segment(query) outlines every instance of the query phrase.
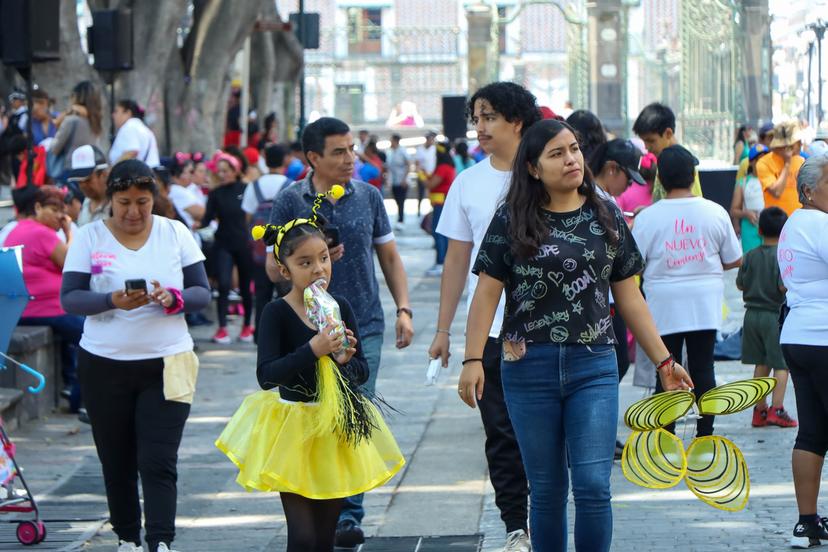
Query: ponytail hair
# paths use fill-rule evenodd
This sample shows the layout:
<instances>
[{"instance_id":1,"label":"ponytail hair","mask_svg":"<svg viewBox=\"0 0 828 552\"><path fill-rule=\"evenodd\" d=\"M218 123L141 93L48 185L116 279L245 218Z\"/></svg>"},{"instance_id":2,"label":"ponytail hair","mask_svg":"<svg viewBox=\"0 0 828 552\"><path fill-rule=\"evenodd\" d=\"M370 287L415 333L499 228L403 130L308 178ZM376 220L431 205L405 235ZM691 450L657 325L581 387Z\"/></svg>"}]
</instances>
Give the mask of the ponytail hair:
<instances>
[{"instance_id":1,"label":"ponytail hair","mask_svg":"<svg viewBox=\"0 0 828 552\"><path fill-rule=\"evenodd\" d=\"M137 118L143 121L145 114L145 112L135 100L129 99L123 99L119 101L118 100L117 105L126 111L130 111L133 117Z\"/></svg>"}]
</instances>

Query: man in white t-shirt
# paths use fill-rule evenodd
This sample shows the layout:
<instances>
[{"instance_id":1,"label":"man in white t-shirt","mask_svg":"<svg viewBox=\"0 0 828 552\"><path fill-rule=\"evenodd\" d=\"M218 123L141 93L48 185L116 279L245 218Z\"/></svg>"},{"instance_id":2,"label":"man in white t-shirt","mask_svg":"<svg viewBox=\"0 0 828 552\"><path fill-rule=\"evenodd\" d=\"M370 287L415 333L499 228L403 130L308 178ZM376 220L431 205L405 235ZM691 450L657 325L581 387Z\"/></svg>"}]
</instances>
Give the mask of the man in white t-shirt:
<instances>
[{"instance_id":1,"label":"man in white t-shirt","mask_svg":"<svg viewBox=\"0 0 828 552\"><path fill-rule=\"evenodd\" d=\"M421 210L420 206L425 194L425 183L435 170L436 166L436 148L435 141L437 134L430 130L425 137L425 143L417 148L415 156L415 160L417 165L418 189L417 198L417 214L419 217Z\"/></svg>"},{"instance_id":2,"label":"man in white t-shirt","mask_svg":"<svg viewBox=\"0 0 828 552\"><path fill-rule=\"evenodd\" d=\"M686 365L695 384L694 393L698 396L715 387L714 348L717 331L721 328L724 287L723 272L741 265L741 244L735 233L727 211L714 202L694 195L692 191L698 160L687 150L677 144L664 149L658 159L658 168L666 194L664 199L641 211L634 221L633 235L646 264L643 274L645 296L661 338L675 359L681 359L683 346L687 351ZM702 416L697 423L697 438L713 434L713 416ZM661 382L657 379L656 390L661 391Z\"/></svg>"},{"instance_id":3,"label":"man in white t-shirt","mask_svg":"<svg viewBox=\"0 0 828 552\"><path fill-rule=\"evenodd\" d=\"M144 114L133 100L123 100L116 105L112 113L114 123L117 129L117 133L109 153L109 160L112 165L125 158L136 158L142 161L152 168L160 166L160 159L156 139L153 133L145 124L141 118Z\"/></svg>"},{"instance_id":4,"label":"man in white t-shirt","mask_svg":"<svg viewBox=\"0 0 828 552\"><path fill-rule=\"evenodd\" d=\"M429 351L430 358L441 358L443 366L447 367L450 354L450 329L462 294L468 280L467 313L477 284L477 276L470 273L471 262L477 255L496 208L504 198L511 178L510 170L523 132L541 118L535 97L519 85L507 82L498 82L483 87L474 94L468 104L469 116L477 131L480 144L489 157L459 174L448 193L437 230L449 239L442 280L437 332ZM518 446L505 404L500 377L500 332L504 314L505 299L501 298L484 352L483 364L485 380L483 397L478 403L486 435L486 455L496 503L506 526L508 551L528 551L527 520L528 486ZM422 166L418 151L418 163Z\"/></svg>"},{"instance_id":5,"label":"man in white t-shirt","mask_svg":"<svg viewBox=\"0 0 828 552\"><path fill-rule=\"evenodd\" d=\"M246 215L248 224L267 224L273 200L279 192L289 184L288 178L280 173L288 153L284 146L277 144L266 146L264 158L269 172L253 182L248 184L244 192L241 206ZM258 338L257 331L261 314L266 304L272 300L274 291L279 290L280 295L289 290L287 284L281 289L268 278L264 264L253 262L253 276L255 288L255 322L254 339ZM266 209L263 220L254 222L254 217L263 205ZM254 250L254 261L257 261L256 256Z\"/></svg>"}]
</instances>

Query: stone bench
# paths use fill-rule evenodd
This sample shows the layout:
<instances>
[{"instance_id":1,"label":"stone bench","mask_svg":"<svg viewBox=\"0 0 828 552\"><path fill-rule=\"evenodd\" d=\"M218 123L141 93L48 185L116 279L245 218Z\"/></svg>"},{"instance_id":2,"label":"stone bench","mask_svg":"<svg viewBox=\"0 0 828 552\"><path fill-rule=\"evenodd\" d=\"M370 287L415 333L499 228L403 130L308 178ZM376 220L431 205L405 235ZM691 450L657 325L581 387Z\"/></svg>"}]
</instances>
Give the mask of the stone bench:
<instances>
[{"instance_id":1,"label":"stone bench","mask_svg":"<svg viewBox=\"0 0 828 552\"><path fill-rule=\"evenodd\" d=\"M62 387L59 362L58 340L53 336L51 328L46 326L19 326L13 331L8 351L8 355L20 362L42 373L46 378L46 384L43 390L36 394L29 393L28 386L37 387L37 380L10 361L5 361L5 369L0 370L0 413L8 429L13 429L26 421L48 415L56 409L60 398L59 391Z\"/></svg>"}]
</instances>

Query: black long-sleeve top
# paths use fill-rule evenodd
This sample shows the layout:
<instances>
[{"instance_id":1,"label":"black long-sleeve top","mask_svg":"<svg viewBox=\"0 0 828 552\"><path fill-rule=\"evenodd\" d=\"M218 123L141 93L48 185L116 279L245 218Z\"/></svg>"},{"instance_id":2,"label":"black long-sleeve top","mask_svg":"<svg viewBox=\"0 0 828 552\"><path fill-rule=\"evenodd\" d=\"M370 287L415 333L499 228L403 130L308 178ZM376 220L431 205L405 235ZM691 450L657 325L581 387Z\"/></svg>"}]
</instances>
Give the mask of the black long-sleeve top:
<instances>
[{"instance_id":1,"label":"black long-sleeve top","mask_svg":"<svg viewBox=\"0 0 828 552\"><path fill-rule=\"evenodd\" d=\"M302 402L314 402L316 392L316 364L317 358L312 350L309 342L318 332L307 325L284 299L280 298L268 304L263 311L259 325L257 369L257 379L262 389L271 389L278 386L281 398L291 401ZM342 372L350 381L361 384L368 380L368 367L359 338L355 316L349 303L343 297L333 296L339 305L343 321L346 327L352 330L357 340L356 352L346 365L341 367Z\"/></svg>"},{"instance_id":2,"label":"black long-sleeve top","mask_svg":"<svg viewBox=\"0 0 828 552\"><path fill-rule=\"evenodd\" d=\"M218 218L218 228L215 233L215 241L226 249L231 250L248 247L248 226L246 220L246 214L242 209L241 205L244 192L247 185L239 180L231 184L220 185L209 192L204 216L200 223L202 227L206 227L214 218Z\"/></svg>"}]
</instances>

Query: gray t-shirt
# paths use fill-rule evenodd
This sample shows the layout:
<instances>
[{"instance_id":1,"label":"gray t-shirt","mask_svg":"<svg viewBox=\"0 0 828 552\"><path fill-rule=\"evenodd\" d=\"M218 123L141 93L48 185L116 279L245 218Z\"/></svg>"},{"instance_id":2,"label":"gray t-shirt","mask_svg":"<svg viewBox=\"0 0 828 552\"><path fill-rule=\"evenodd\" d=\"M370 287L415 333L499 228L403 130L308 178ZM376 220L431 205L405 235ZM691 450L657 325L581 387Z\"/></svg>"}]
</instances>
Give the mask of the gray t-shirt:
<instances>
[{"instance_id":1,"label":"gray t-shirt","mask_svg":"<svg viewBox=\"0 0 828 552\"><path fill-rule=\"evenodd\" d=\"M338 228L340 241L345 247L344 257L332 265L332 275L328 290L330 294L343 296L351 305L357 318L359 334L363 337L382 334L384 329L384 319L379 294L379 288L375 273L373 257L374 246L392 241L394 237L381 194L375 187L360 181L353 180L345 185L345 195L334 204L324 200L319 210L331 226ZM287 187L275 197L270 219L270 224L283 225L294 218L309 218L316 193L309 177Z\"/></svg>"},{"instance_id":2,"label":"gray t-shirt","mask_svg":"<svg viewBox=\"0 0 828 552\"><path fill-rule=\"evenodd\" d=\"M67 170L71 168L71 157L74 150L83 145L93 145L100 148L99 140L100 136L96 136L92 131L90 124L87 118L76 115L69 115L64 120L57 132L53 141L50 147L50 151L56 155L64 155L64 168Z\"/></svg>"}]
</instances>

